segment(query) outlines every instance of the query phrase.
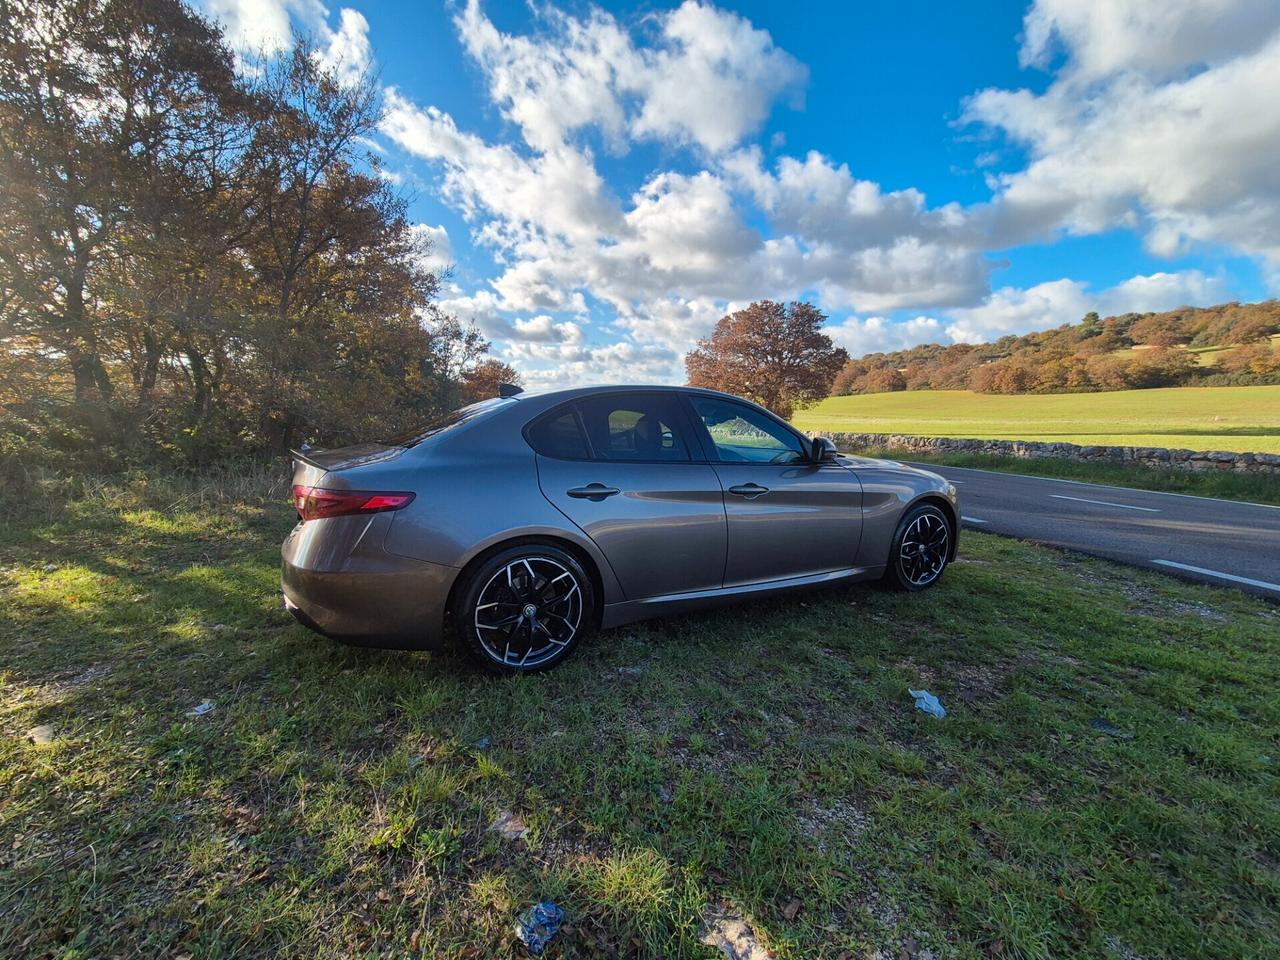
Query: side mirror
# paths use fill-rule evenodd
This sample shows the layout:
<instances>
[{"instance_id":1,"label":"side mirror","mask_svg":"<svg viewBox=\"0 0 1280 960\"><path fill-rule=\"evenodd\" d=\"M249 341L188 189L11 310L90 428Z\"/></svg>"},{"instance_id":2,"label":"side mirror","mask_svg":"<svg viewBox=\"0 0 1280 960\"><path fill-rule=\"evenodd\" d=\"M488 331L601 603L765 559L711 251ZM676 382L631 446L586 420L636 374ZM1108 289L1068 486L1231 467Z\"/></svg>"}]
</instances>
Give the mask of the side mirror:
<instances>
[{"instance_id":1,"label":"side mirror","mask_svg":"<svg viewBox=\"0 0 1280 960\"><path fill-rule=\"evenodd\" d=\"M812 442L812 449L811 458L813 462L819 463L825 460L834 459L839 454L835 445L830 439L823 437L815 437Z\"/></svg>"}]
</instances>

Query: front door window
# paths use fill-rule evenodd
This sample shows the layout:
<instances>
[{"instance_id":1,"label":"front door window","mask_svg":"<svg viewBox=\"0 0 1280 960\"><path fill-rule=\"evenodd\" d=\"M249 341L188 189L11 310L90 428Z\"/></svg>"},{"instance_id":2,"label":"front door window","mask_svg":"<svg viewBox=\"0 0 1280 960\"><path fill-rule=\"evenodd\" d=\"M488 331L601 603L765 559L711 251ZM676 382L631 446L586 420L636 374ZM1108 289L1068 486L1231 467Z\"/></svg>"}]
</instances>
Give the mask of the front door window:
<instances>
[{"instance_id":1,"label":"front door window","mask_svg":"<svg viewBox=\"0 0 1280 960\"><path fill-rule=\"evenodd\" d=\"M715 448L717 459L723 462L768 463L783 464L807 461L808 457L800 440L797 436L759 411L740 404L709 397L695 396L690 398L693 408L707 428Z\"/></svg>"}]
</instances>

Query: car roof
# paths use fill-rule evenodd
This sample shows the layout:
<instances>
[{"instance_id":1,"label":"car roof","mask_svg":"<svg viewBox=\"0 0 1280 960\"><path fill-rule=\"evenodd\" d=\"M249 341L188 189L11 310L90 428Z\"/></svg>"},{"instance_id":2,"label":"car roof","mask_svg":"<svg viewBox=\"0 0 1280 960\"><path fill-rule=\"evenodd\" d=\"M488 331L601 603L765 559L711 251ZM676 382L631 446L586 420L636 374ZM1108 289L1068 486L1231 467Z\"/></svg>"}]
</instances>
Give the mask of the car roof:
<instances>
[{"instance_id":1,"label":"car roof","mask_svg":"<svg viewBox=\"0 0 1280 960\"><path fill-rule=\"evenodd\" d=\"M654 384L618 384L614 385L596 385L567 388L542 392L517 394L515 399L533 399L544 400L550 403L601 394L629 392L692 393L736 399L742 399L724 392L705 388L686 385Z\"/></svg>"}]
</instances>

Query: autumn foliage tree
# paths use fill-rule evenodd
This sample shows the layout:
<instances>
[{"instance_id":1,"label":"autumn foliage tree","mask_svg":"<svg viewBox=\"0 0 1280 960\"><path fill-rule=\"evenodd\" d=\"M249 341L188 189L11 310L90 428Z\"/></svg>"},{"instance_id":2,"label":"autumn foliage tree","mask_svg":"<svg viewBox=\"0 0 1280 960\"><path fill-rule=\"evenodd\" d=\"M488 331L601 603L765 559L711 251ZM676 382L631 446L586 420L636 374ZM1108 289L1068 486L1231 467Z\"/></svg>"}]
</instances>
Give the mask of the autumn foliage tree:
<instances>
[{"instance_id":1,"label":"autumn foliage tree","mask_svg":"<svg viewBox=\"0 0 1280 960\"><path fill-rule=\"evenodd\" d=\"M477 363L463 374L462 395L464 401L471 403L497 396L499 385L504 384L520 387L524 382L518 371L510 365L494 358L485 358Z\"/></svg>"},{"instance_id":2,"label":"autumn foliage tree","mask_svg":"<svg viewBox=\"0 0 1280 960\"><path fill-rule=\"evenodd\" d=\"M1248 304L1232 303L1206 308L1184 308L1163 313L1131 314L1102 318L1091 312L1078 323L981 344L925 344L902 351L872 354L849 360L833 381L831 393L841 395L877 392L894 389L967 389L982 393L1073 392L1134 389L1195 384L1280 383L1280 300ZM1198 363L1196 348L1233 346L1216 366ZM872 375L887 368L901 374L903 384L887 374Z\"/></svg>"},{"instance_id":3,"label":"autumn foliage tree","mask_svg":"<svg viewBox=\"0 0 1280 960\"><path fill-rule=\"evenodd\" d=\"M0 0L0 336L0 451L6 459L99 466L163 458L186 464L282 451L305 440L324 444L390 435L458 404L467 374L489 347L478 331L439 311L439 279L398 195L365 145L383 110L375 83L326 70L306 42L247 71L239 69L218 28L178 0Z\"/></svg>"},{"instance_id":4,"label":"autumn foliage tree","mask_svg":"<svg viewBox=\"0 0 1280 960\"><path fill-rule=\"evenodd\" d=\"M783 417L790 417L796 408L814 403L828 395L832 381L849 357L844 349L836 347L822 329L826 316L809 303L797 302L783 304L771 301L760 301L721 319L710 337L701 340L685 358L689 385L713 388L752 399Z\"/></svg>"}]
</instances>

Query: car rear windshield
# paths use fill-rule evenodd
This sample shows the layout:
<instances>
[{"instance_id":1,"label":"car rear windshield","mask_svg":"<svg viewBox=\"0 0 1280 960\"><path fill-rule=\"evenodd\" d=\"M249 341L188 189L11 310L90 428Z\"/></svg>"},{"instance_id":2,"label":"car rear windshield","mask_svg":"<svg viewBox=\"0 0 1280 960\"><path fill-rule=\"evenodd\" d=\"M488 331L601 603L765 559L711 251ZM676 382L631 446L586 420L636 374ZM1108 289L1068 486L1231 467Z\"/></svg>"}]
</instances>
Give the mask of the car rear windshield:
<instances>
[{"instance_id":1,"label":"car rear windshield","mask_svg":"<svg viewBox=\"0 0 1280 960\"><path fill-rule=\"evenodd\" d=\"M456 428L480 415L506 404L516 401L509 398L499 398L495 397L456 409L426 424L379 441L389 446L412 447L429 438Z\"/></svg>"}]
</instances>

